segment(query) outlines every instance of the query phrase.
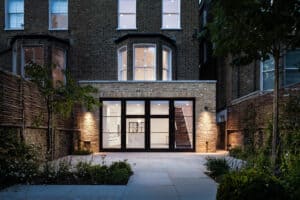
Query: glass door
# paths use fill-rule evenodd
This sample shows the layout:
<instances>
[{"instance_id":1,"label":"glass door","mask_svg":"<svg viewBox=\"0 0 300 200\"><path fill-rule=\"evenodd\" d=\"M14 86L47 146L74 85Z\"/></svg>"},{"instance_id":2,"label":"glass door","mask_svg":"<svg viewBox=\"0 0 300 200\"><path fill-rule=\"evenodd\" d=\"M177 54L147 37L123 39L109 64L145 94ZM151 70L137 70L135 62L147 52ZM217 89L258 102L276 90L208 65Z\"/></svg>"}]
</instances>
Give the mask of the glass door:
<instances>
[{"instance_id":1,"label":"glass door","mask_svg":"<svg viewBox=\"0 0 300 200\"><path fill-rule=\"evenodd\" d=\"M145 149L145 101L126 101L126 149Z\"/></svg>"}]
</instances>

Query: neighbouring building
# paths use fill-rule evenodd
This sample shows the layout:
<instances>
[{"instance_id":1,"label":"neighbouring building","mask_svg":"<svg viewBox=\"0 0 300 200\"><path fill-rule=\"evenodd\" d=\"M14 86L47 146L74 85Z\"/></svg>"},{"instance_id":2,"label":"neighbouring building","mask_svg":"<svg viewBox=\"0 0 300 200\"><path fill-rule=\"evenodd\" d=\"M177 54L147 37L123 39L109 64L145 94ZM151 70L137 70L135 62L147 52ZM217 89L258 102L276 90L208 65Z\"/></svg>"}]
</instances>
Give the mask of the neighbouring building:
<instances>
[{"instance_id":1,"label":"neighbouring building","mask_svg":"<svg viewBox=\"0 0 300 200\"><path fill-rule=\"evenodd\" d=\"M75 148L82 148L89 149L95 152L102 151L175 151L215 152L217 144L216 107L216 82L213 75L207 80L199 80L205 72L201 69L200 56L203 50L197 38L200 23L199 12L199 0L73 0L0 0L0 68L27 79L24 68L28 62L32 61L50 67L52 63L58 67L52 70L53 79L58 80L64 80L62 70L67 69L80 84L84 85L89 84L99 89L97 96L102 106L95 111L89 112L82 108L76 109L73 118L77 141ZM1 114L5 116L9 113L1 110ZM31 123L25 126L32 127ZM0 126L5 124L1 121Z\"/></svg>"},{"instance_id":2,"label":"neighbouring building","mask_svg":"<svg viewBox=\"0 0 300 200\"><path fill-rule=\"evenodd\" d=\"M274 62L272 58L264 61L257 61L245 66L235 66L231 65L232 58L230 56L226 57L216 57L212 55L213 44L209 40L202 40L200 46L203 46L203 51L200 57L200 70L206 73L200 73L200 78L204 80L207 79L217 79L217 87L216 91L217 97L216 105L217 115L218 133L217 148L230 148L243 145L245 141L244 139L245 133L250 126L255 126L257 133L257 137L262 137L272 117L273 94L274 74ZM280 80L281 84L280 95L280 103L286 103L290 96L300 96L300 48L284 52L281 61ZM202 25L200 31L204 29L207 22L211 18L210 0L202 0L200 7L200 17Z\"/></svg>"}]
</instances>

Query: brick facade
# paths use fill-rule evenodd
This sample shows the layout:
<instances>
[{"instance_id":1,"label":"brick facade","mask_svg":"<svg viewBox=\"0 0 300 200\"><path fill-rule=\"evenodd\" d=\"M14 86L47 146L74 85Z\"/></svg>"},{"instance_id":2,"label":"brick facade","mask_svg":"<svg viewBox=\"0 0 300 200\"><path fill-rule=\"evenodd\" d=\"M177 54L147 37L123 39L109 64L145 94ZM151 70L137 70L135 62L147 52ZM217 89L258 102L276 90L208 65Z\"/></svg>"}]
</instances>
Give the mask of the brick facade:
<instances>
[{"instance_id":1,"label":"brick facade","mask_svg":"<svg viewBox=\"0 0 300 200\"><path fill-rule=\"evenodd\" d=\"M196 152L216 152L217 131L215 119L215 81L195 81L165 82L131 82L127 83L117 82L103 82L99 81L94 83L87 83L99 89L100 92L98 98L177 98L195 98L196 145ZM99 125L99 109L91 113L82 112L78 116L78 124L80 124L81 136L81 144L82 146L84 141L90 141L92 150L97 152L99 149L99 138L100 134ZM204 110L206 106L208 110Z\"/></svg>"}]
</instances>

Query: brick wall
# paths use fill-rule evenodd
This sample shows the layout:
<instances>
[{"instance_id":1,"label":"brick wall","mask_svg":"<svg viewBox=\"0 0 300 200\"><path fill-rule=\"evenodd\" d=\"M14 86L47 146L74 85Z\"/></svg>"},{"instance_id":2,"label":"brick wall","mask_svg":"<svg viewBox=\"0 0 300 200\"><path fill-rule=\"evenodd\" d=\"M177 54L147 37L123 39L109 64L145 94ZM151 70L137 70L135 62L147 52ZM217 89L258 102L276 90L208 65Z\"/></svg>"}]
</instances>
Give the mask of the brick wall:
<instances>
[{"instance_id":1,"label":"brick wall","mask_svg":"<svg viewBox=\"0 0 300 200\"><path fill-rule=\"evenodd\" d=\"M215 117L215 95L216 86L214 81L200 82L202 81L182 81L180 82L95 82L90 84L99 89L99 94L95 97L99 98L103 97L108 98L195 98L195 103L196 141L196 152L216 152L217 132ZM80 124L81 138L80 138L82 146L84 141L90 141L92 150L97 152L99 149L99 137L100 133L99 126L99 110L90 113L86 112L82 112L78 114L78 124ZM208 111L204 110L207 106Z\"/></svg>"},{"instance_id":2,"label":"brick wall","mask_svg":"<svg viewBox=\"0 0 300 200\"><path fill-rule=\"evenodd\" d=\"M41 156L44 157L46 153L47 143L46 135L47 131L47 120L45 103L42 98L35 85L30 82L25 80L21 81L20 77L0 71L0 128L14 128L19 132L23 132L24 138L27 143L33 144L39 146L41 149ZM71 120L64 120L58 116L54 119L58 122L55 131L55 137L54 152L55 158L67 155L71 153L73 146L73 141L74 125Z\"/></svg>"},{"instance_id":3,"label":"brick wall","mask_svg":"<svg viewBox=\"0 0 300 200\"><path fill-rule=\"evenodd\" d=\"M243 140L244 130L249 123L252 124L259 130L263 133L272 119L273 107L273 92L264 93L260 93L259 91L252 95L233 101L231 105L227 109L227 123L226 128L228 136L228 144L231 144L232 146L243 145ZM282 108L282 105L287 102L290 96L300 96L300 84L296 84L289 87L281 89L280 94L280 108ZM252 111L254 114L253 116L249 116Z\"/></svg>"},{"instance_id":4,"label":"brick wall","mask_svg":"<svg viewBox=\"0 0 300 200\"><path fill-rule=\"evenodd\" d=\"M199 51L198 40L194 37L199 25L198 4L198 0L181 0L181 30L161 30L162 16L162 0L137 0L137 30L131 31L122 30L122 31L117 30L118 23L117 8L117 0L69 0L69 30L65 31L49 31L48 28L48 0L25 0L25 26L24 31L5 31L5 11L4 0L0 0L0 52L6 49L10 48L10 42L12 37L18 34L47 34L61 38L70 40L71 45L68 54L68 68L71 70L73 77L79 80L117 80L117 46L115 42L116 39L128 33L157 33L162 34L176 41L176 48L177 78L181 80L197 80L199 76ZM7 54L6 57L0 57L0 68L10 70L12 65L12 56Z\"/></svg>"}]
</instances>

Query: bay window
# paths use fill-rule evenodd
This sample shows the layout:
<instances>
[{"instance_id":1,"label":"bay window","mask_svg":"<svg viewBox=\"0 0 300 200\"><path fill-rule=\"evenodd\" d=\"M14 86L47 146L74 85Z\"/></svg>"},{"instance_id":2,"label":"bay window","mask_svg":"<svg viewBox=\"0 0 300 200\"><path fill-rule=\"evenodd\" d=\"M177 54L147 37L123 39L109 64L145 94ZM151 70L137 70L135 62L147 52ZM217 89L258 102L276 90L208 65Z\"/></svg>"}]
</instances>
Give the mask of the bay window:
<instances>
[{"instance_id":1,"label":"bay window","mask_svg":"<svg viewBox=\"0 0 300 200\"><path fill-rule=\"evenodd\" d=\"M137 44L139 45L134 45L134 54L133 61L134 65L133 69L134 75L134 80L145 80L147 81L156 80L156 46L151 44Z\"/></svg>"},{"instance_id":2,"label":"bay window","mask_svg":"<svg viewBox=\"0 0 300 200\"><path fill-rule=\"evenodd\" d=\"M163 0L162 5L163 3L162 12L162 28L165 29L180 29L180 0Z\"/></svg>"},{"instance_id":3,"label":"bay window","mask_svg":"<svg viewBox=\"0 0 300 200\"><path fill-rule=\"evenodd\" d=\"M54 65L52 69L52 76L54 85L62 84L65 83L65 78L66 60L66 53L63 49L57 48L53 48L52 51L52 65Z\"/></svg>"},{"instance_id":4,"label":"bay window","mask_svg":"<svg viewBox=\"0 0 300 200\"><path fill-rule=\"evenodd\" d=\"M136 29L136 0L119 0L118 9L118 29Z\"/></svg>"},{"instance_id":5,"label":"bay window","mask_svg":"<svg viewBox=\"0 0 300 200\"><path fill-rule=\"evenodd\" d=\"M118 51L118 72L119 70L118 76L118 80L127 80L127 47L125 46L126 47L121 47Z\"/></svg>"},{"instance_id":6,"label":"bay window","mask_svg":"<svg viewBox=\"0 0 300 200\"><path fill-rule=\"evenodd\" d=\"M23 47L22 56L22 73L23 77L27 77L28 78L25 73L26 64L27 65L31 63L35 63L39 65L44 65L45 61L44 56L44 47L42 46L33 46L31 47Z\"/></svg>"},{"instance_id":7,"label":"bay window","mask_svg":"<svg viewBox=\"0 0 300 200\"><path fill-rule=\"evenodd\" d=\"M68 0L50 0L49 7L49 29L52 30L67 30L68 28Z\"/></svg>"},{"instance_id":8,"label":"bay window","mask_svg":"<svg viewBox=\"0 0 300 200\"><path fill-rule=\"evenodd\" d=\"M163 49L162 55L163 58L162 69L163 67L162 80L172 80L172 75L171 71L172 67L172 52L170 48L164 46Z\"/></svg>"},{"instance_id":9,"label":"bay window","mask_svg":"<svg viewBox=\"0 0 300 200\"><path fill-rule=\"evenodd\" d=\"M9 29L16 30L23 30L24 28L24 0L6 0L5 3L6 3L5 8L6 12L5 19L5 28L9 30Z\"/></svg>"},{"instance_id":10,"label":"bay window","mask_svg":"<svg viewBox=\"0 0 300 200\"><path fill-rule=\"evenodd\" d=\"M289 85L300 82L300 49L298 50L292 51L288 51L285 56L285 85Z\"/></svg>"}]
</instances>

